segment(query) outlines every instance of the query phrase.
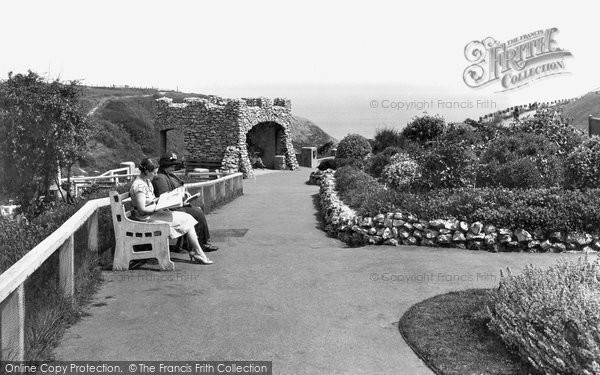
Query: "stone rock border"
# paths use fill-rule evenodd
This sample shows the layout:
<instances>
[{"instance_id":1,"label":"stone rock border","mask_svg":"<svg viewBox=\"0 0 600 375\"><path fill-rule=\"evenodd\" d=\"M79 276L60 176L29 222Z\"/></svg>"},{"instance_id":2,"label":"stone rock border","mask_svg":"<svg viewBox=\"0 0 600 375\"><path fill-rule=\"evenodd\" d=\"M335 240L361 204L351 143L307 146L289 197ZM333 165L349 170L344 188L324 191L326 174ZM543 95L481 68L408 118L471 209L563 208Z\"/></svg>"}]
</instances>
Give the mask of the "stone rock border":
<instances>
[{"instance_id":1,"label":"stone rock border","mask_svg":"<svg viewBox=\"0 0 600 375\"><path fill-rule=\"evenodd\" d=\"M309 177L308 184L313 185L320 185L323 177L326 173L326 171L317 170L313 172L312 171Z\"/></svg>"},{"instance_id":2,"label":"stone rock border","mask_svg":"<svg viewBox=\"0 0 600 375\"><path fill-rule=\"evenodd\" d=\"M319 174L321 212L325 221L325 229L327 233L352 246L372 244L451 247L475 250L485 250L493 252L506 251L557 252L574 251L588 253L594 253L600 250L600 237L584 233L574 233L554 232L549 235L538 229L531 231L523 229L512 230L478 222L469 223L453 219L421 220L409 213L400 211L377 215L373 217L360 216L340 199L335 188L334 170L327 170Z\"/></svg>"}]
</instances>

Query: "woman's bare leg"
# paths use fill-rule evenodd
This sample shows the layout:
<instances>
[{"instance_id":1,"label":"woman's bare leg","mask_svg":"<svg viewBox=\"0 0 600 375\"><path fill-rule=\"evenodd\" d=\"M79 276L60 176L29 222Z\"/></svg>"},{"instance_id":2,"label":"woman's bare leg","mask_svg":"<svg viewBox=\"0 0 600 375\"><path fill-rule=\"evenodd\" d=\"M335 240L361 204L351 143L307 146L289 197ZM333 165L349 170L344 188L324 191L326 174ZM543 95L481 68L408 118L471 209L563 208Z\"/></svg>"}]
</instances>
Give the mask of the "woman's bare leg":
<instances>
[{"instance_id":1,"label":"woman's bare leg","mask_svg":"<svg viewBox=\"0 0 600 375\"><path fill-rule=\"evenodd\" d=\"M201 246L199 243L197 236L193 227L186 233L186 235L188 240L194 253L200 255L201 258L209 259L203 251Z\"/></svg>"}]
</instances>

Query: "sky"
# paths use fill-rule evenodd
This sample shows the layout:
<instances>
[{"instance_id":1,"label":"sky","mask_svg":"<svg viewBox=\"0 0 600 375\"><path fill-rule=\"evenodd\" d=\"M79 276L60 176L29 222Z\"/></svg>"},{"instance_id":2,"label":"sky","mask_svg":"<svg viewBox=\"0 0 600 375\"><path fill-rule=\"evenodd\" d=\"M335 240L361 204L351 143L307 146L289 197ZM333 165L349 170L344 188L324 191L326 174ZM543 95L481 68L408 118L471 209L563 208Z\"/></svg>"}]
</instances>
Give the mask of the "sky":
<instances>
[{"instance_id":1,"label":"sky","mask_svg":"<svg viewBox=\"0 0 600 375\"><path fill-rule=\"evenodd\" d=\"M600 87L600 49L596 46L594 28L598 18L590 2L522 1L483 2L479 1L312 1L152 1L25 1L2 3L0 77L6 78L8 71L25 72L29 69L46 76L66 80L76 79L90 85L126 85L230 96L306 96L340 92L349 86L368 86L375 92L388 86L403 87L404 93L441 91L448 95L471 95L501 99L514 104L574 97ZM472 41L492 36L501 43L537 30L558 27L555 39L559 47L569 51L574 55L564 60L568 73L533 82L522 89L501 93L499 84L477 89L466 87L462 74L469 64L464 54L465 46Z\"/></svg>"}]
</instances>

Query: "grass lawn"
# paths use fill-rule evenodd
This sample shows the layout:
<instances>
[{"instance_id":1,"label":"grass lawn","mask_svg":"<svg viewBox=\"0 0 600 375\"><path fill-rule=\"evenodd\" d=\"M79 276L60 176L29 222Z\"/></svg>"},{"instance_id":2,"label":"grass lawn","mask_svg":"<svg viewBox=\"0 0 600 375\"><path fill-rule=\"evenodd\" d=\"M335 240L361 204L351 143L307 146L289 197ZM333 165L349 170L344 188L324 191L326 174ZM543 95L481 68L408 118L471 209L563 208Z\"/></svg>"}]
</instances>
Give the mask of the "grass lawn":
<instances>
[{"instance_id":1,"label":"grass lawn","mask_svg":"<svg viewBox=\"0 0 600 375\"><path fill-rule=\"evenodd\" d=\"M489 302L488 289L473 289L435 296L411 307L400 320L399 327L401 333L407 342L432 370L440 374L535 374L533 369L507 350L501 339L487 328L488 320L485 313L485 307Z\"/></svg>"}]
</instances>

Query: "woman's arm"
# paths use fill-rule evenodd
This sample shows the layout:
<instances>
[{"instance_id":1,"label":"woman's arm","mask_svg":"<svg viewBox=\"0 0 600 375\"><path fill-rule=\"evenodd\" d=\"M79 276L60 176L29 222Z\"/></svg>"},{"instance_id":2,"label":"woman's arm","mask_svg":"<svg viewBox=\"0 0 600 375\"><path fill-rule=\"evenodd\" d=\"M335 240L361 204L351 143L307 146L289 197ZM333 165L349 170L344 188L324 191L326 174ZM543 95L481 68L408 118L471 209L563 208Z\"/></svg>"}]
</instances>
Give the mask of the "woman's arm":
<instances>
[{"instance_id":1,"label":"woman's arm","mask_svg":"<svg viewBox=\"0 0 600 375\"><path fill-rule=\"evenodd\" d=\"M154 199L150 205L146 206L146 197L144 193L138 191L132 199L133 204L140 213L149 214L151 214L155 212L156 207L156 203L158 199Z\"/></svg>"}]
</instances>

